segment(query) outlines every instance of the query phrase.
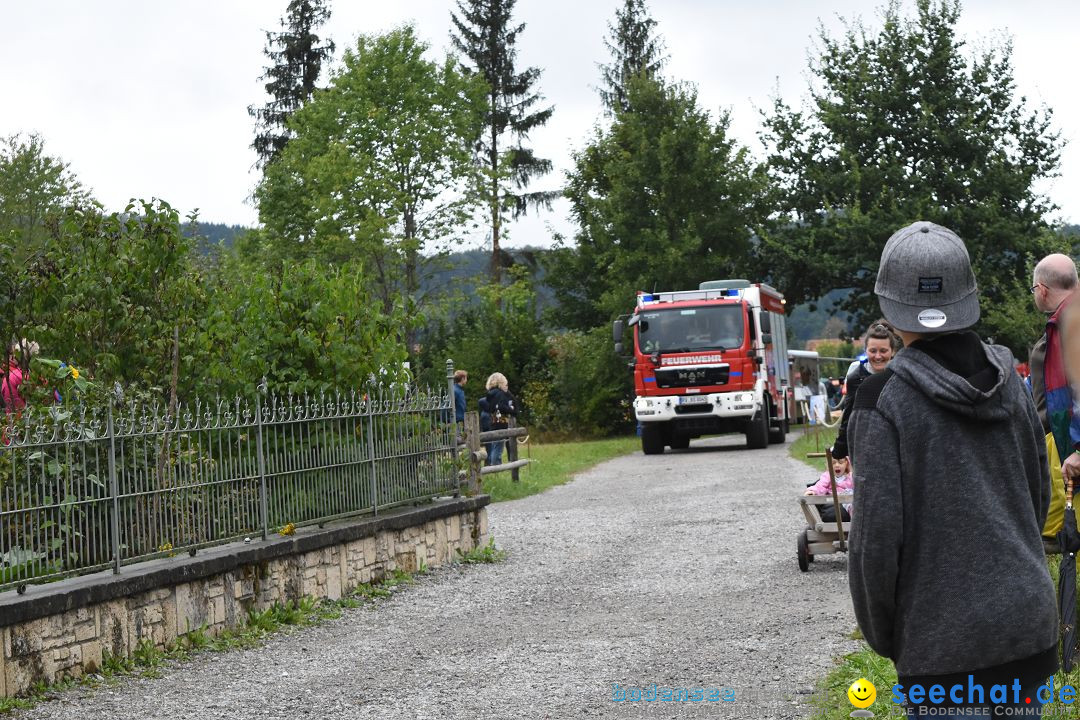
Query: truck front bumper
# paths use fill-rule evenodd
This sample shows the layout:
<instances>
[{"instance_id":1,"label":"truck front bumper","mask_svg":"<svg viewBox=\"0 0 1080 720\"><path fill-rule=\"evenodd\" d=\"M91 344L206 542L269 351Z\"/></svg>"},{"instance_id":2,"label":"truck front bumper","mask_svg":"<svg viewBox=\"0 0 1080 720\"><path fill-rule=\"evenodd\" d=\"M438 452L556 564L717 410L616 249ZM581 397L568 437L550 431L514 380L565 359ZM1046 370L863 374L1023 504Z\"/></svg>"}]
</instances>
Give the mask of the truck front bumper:
<instances>
[{"instance_id":1,"label":"truck front bumper","mask_svg":"<svg viewBox=\"0 0 1080 720\"><path fill-rule=\"evenodd\" d=\"M702 418L749 419L755 412L758 407L756 392L748 391L671 396L637 397L634 402L635 418L642 423ZM689 403L686 398L694 398Z\"/></svg>"}]
</instances>

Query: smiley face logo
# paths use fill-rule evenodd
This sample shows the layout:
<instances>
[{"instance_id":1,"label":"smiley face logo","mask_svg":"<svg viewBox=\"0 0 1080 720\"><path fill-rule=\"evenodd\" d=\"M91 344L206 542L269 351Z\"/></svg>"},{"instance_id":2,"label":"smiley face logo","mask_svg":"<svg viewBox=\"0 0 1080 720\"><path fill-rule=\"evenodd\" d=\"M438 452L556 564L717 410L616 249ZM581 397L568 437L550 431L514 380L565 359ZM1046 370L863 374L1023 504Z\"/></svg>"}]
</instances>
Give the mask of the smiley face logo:
<instances>
[{"instance_id":1,"label":"smiley face logo","mask_svg":"<svg viewBox=\"0 0 1080 720\"><path fill-rule=\"evenodd\" d=\"M864 709L868 707L874 703L876 699L876 690L875 686L864 678L860 678L849 687L847 694L851 704L857 708Z\"/></svg>"}]
</instances>

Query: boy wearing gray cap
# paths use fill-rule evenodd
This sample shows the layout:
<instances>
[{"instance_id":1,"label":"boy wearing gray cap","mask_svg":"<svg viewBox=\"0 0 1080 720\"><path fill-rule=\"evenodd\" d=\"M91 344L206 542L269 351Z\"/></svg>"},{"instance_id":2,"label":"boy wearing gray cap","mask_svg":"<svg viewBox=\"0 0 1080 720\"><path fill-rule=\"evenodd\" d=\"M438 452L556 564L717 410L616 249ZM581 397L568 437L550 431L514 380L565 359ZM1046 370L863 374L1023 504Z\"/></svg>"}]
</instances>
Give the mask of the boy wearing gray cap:
<instances>
[{"instance_id":1,"label":"boy wearing gray cap","mask_svg":"<svg viewBox=\"0 0 1080 720\"><path fill-rule=\"evenodd\" d=\"M894 233L883 249L875 289L883 315L902 335L906 345L885 370L864 380L855 400L849 432L855 480L848 581L859 625L871 648L895 663L900 694L914 714L920 705L931 707L1009 705L1026 715L1037 715L1048 693L1036 691L1056 670L1058 625L1055 589L1047 568L1040 534L1048 509L1050 489L1044 438L1034 404L1013 367L1012 353L1006 348L984 344L970 328L980 317L977 289L966 246L954 232L930 222L917 222Z\"/></svg>"}]
</instances>

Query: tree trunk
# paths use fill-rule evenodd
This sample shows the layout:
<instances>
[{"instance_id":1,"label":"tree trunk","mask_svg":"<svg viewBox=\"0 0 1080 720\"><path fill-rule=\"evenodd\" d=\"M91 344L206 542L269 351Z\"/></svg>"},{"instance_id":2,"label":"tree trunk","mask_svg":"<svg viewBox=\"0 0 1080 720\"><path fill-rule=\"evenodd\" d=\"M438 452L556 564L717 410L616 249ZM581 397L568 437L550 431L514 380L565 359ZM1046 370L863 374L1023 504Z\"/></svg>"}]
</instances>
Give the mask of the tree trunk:
<instances>
[{"instance_id":1,"label":"tree trunk","mask_svg":"<svg viewBox=\"0 0 1080 720\"><path fill-rule=\"evenodd\" d=\"M404 214L405 244L404 248L405 252L405 307L409 309L409 316L412 317L416 298L419 290L418 273L418 265L419 257L416 239L416 229L415 211L411 208L407 208ZM410 323L406 333L407 351L414 368L417 353L416 348L418 337L418 329Z\"/></svg>"},{"instance_id":2,"label":"tree trunk","mask_svg":"<svg viewBox=\"0 0 1080 720\"><path fill-rule=\"evenodd\" d=\"M493 283L497 285L501 284L500 231L501 210L500 206L499 179L498 130L495 125L495 114L497 106L497 96L493 93L491 97L492 120L491 131L491 143L489 153L489 161L491 172L491 196L492 232L492 248L491 275Z\"/></svg>"}]
</instances>

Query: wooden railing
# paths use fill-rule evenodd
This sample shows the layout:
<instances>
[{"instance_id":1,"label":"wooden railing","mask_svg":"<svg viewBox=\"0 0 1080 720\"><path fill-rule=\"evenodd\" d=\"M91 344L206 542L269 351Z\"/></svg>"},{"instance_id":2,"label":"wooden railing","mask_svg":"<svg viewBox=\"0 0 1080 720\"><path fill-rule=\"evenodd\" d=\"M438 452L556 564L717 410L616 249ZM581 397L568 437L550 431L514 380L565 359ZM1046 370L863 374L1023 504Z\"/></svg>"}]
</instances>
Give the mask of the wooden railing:
<instances>
[{"instance_id":1,"label":"wooden railing","mask_svg":"<svg viewBox=\"0 0 1080 720\"><path fill-rule=\"evenodd\" d=\"M468 411L465 415L462 449L467 451L469 460L468 486L472 494L480 493L482 476L500 472L510 471L513 482L519 482L519 470L530 463L530 459L519 459L517 438L527 436L528 432L527 428L516 426L515 418L510 418L508 428L488 431L480 431L479 413ZM486 445L496 441L506 441L505 461L497 465L485 465L488 457Z\"/></svg>"}]
</instances>

